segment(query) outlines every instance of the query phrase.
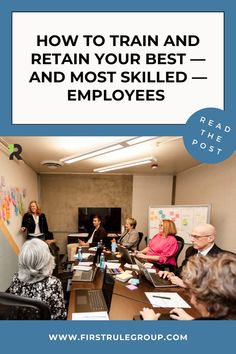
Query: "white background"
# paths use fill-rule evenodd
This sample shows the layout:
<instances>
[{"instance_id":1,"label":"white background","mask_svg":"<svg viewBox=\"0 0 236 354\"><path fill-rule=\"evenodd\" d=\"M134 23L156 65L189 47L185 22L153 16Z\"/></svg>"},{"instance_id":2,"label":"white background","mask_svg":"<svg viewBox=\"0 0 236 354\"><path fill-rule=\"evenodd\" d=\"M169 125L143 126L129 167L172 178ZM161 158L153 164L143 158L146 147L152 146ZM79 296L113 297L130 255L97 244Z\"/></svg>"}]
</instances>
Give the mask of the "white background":
<instances>
[{"instance_id":1,"label":"white background","mask_svg":"<svg viewBox=\"0 0 236 354\"><path fill-rule=\"evenodd\" d=\"M191 114L200 109L207 107L223 108L223 13L187 13L13 13L13 48L12 69L13 81L12 118L13 124L115 124L170 124L185 123ZM92 60L90 65L31 65L31 52L38 53L90 53L92 59L94 52L100 53L117 52L127 53L131 52L138 53L144 58L145 52L158 53L187 53L184 65L146 65L143 59L140 65L97 65L96 61ZM139 83L133 84L125 83L121 84L119 80L114 83L70 83L69 76L70 71L78 72L83 71L150 71L183 71L187 73L189 79L184 83ZM84 93L89 89L107 89L110 97L112 91L117 90L149 89L154 90L164 89L166 97L164 101L114 101L105 102L101 99L94 101L67 101L67 89L81 89ZM141 37L145 35L159 35L159 47L133 46L113 47L108 39L110 34L137 35ZM36 40L36 35L75 35L78 34L80 39L76 47L60 45L56 47L48 46L37 47ZM33 71L65 71L67 79L62 83L28 83ZM200 44L195 47L184 47L161 46L167 35L191 35L197 35L200 39ZM92 46L86 47L81 39L84 34L103 35L106 39L106 44L100 47ZM208 80L192 80L190 76L207 76ZM206 58L206 62L191 62L189 58Z\"/></svg>"}]
</instances>

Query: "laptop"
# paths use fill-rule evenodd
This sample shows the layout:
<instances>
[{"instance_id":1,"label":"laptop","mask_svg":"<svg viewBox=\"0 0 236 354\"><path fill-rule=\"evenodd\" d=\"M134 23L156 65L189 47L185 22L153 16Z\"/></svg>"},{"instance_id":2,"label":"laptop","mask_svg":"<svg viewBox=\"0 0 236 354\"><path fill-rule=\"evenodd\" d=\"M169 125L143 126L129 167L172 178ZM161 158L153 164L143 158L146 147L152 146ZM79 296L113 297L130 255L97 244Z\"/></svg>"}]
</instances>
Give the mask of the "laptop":
<instances>
[{"instance_id":1,"label":"laptop","mask_svg":"<svg viewBox=\"0 0 236 354\"><path fill-rule=\"evenodd\" d=\"M102 251L102 248L98 248L96 251L95 255L91 256L93 257L92 262L93 260L93 265L92 269L88 270L77 270L75 271L73 276L72 281L76 281L91 282L94 280L97 270L97 269L96 265L99 259L100 255Z\"/></svg>"},{"instance_id":2,"label":"laptop","mask_svg":"<svg viewBox=\"0 0 236 354\"><path fill-rule=\"evenodd\" d=\"M130 254L128 249L122 246L118 245L117 244L117 248L121 255L121 259L126 262L130 264L134 264L136 263L135 261L135 257Z\"/></svg>"},{"instance_id":3,"label":"laptop","mask_svg":"<svg viewBox=\"0 0 236 354\"><path fill-rule=\"evenodd\" d=\"M102 289L97 290L89 289L81 289L75 290L75 312L89 312L104 311L109 312L111 303L114 285L114 277L106 272L104 272L104 277L103 282Z\"/></svg>"},{"instance_id":4,"label":"laptop","mask_svg":"<svg viewBox=\"0 0 236 354\"><path fill-rule=\"evenodd\" d=\"M72 281L76 281L91 282L94 280L97 271L97 267L95 265L92 269L86 270L75 270L72 280Z\"/></svg>"},{"instance_id":5,"label":"laptop","mask_svg":"<svg viewBox=\"0 0 236 354\"><path fill-rule=\"evenodd\" d=\"M158 276L158 274L154 273L150 273L142 263L136 258L135 257L135 262L138 266L141 274L143 274L148 281L156 288L167 287L177 287L177 285L171 283L171 281L167 279L164 279Z\"/></svg>"}]
</instances>

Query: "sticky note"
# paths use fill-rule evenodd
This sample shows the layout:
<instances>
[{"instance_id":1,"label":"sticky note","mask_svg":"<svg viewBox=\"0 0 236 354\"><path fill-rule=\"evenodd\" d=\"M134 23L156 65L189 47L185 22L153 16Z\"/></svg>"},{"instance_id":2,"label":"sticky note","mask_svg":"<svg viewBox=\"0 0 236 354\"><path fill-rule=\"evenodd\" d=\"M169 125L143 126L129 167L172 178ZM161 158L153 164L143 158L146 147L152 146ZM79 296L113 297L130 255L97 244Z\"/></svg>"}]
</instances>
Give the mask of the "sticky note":
<instances>
[{"instance_id":1,"label":"sticky note","mask_svg":"<svg viewBox=\"0 0 236 354\"><path fill-rule=\"evenodd\" d=\"M130 284L126 286L129 290L133 290L137 289L137 286Z\"/></svg>"}]
</instances>

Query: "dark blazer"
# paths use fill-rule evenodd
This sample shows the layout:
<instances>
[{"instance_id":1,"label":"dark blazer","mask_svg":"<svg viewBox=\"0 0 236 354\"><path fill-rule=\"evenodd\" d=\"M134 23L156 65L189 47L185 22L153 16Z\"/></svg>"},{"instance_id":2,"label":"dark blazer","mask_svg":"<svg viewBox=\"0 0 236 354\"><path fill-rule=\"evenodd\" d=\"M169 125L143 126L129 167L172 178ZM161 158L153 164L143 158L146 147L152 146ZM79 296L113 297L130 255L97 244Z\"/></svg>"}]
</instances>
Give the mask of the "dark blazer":
<instances>
[{"instance_id":1,"label":"dark blazer","mask_svg":"<svg viewBox=\"0 0 236 354\"><path fill-rule=\"evenodd\" d=\"M198 250L193 248L193 245L186 250L185 258L184 261L183 261L181 266L174 272L176 274L174 275L180 276L182 269L185 265L190 257L198 253ZM207 255L212 256L216 255L217 254L225 251L221 249L215 244L214 245L210 250Z\"/></svg>"},{"instance_id":2,"label":"dark blazer","mask_svg":"<svg viewBox=\"0 0 236 354\"><path fill-rule=\"evenodd\" d=\"M29 233L34 233L36 225L32 214L31 213L27 213L25 214L24 214L21 227L25 227L27 230L27 238ZM46 236L48 232L48 227L46 217L43 213L39 215L39 224L40 232L44 234L46 238Z\"/></svg>"},{"instance_id":3,"label":"dark blazer","mask_svg":"<svg viewBox=\"0 0 236 354\"><path fill-rule=\"evenodd\" d=\"M105 229L101 226L95 231L94 235L92 244L91 242L90 245L91 246L97 246L97 244L101 239L103 244L103 245L107 247L110 247L111 242L110 241L108 237L107 238L107 233ZM85 241L87 242L88 241L92 234L91 232Z\"/></svg>"}]
</instances>

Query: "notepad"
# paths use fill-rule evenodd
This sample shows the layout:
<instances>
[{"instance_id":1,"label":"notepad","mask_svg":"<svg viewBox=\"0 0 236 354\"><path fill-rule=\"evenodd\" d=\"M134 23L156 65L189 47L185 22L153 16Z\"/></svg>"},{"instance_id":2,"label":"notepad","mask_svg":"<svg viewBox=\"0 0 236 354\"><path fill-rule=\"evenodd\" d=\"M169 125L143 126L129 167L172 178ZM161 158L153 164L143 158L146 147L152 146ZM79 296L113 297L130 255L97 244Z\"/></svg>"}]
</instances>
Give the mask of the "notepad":
<instances>
[{"instance_id":1,"label":"notepad","mask_svg":"<svg viewBox=\"0 0 236 354\"><path fill-rule=\"evenodd\" d=\"M159 307L176 308L174 307L183 308L190 308L189 304L178 294L175 292L145 292L145 294L152 305L154 307ZM160 296L159 298L157 297ZM169 299L164 299L167 298Z\"/></svg>"},{"instance_id":2,"label":"notepad","mask_svg":"<svg viewBox=\"0 0 236 354\"><path fill-rule=\"evenodd\" d=\"M116 276L116 280L123 282L125 282L132 278L133 277L132 274L128 273L129 272L125 272L123 273L122 273Z\"/></svg>"}]
</instances>

